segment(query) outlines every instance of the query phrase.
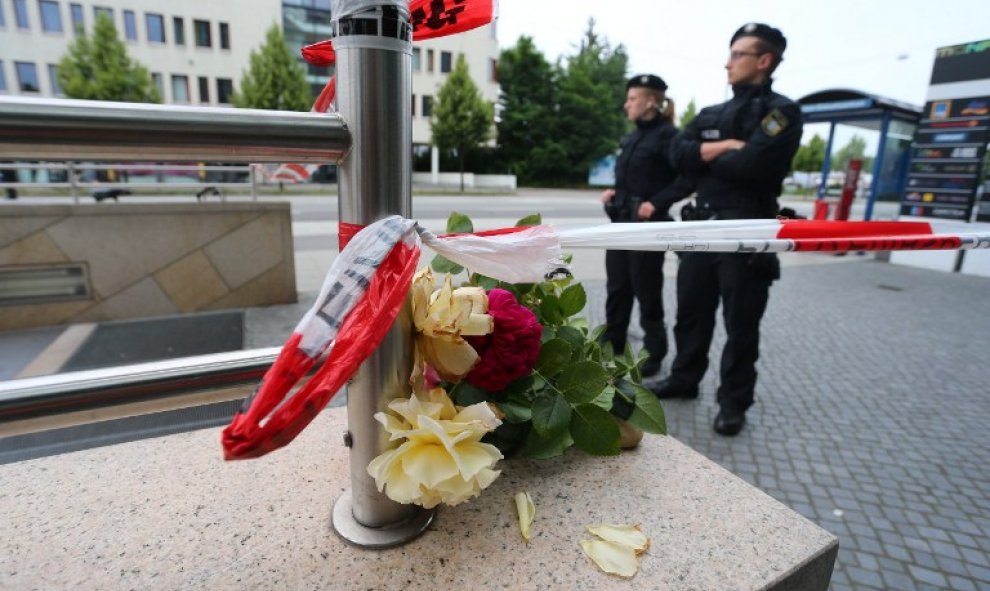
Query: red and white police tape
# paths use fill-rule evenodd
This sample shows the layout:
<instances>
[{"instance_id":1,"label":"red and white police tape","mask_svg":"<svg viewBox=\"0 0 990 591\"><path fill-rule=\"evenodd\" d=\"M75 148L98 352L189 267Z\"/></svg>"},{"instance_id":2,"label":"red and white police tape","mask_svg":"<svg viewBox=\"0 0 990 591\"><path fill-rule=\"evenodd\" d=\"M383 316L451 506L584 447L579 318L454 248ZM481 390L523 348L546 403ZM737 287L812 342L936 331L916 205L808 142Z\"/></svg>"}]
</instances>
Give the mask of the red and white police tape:
<instances>
[{"instance_id":1,"label":"red and white police tape","mask_svg":"<svg viewBox=\"0 0 990 591\"><path fill-rule=\"evenodd\" d=\"M566 270L562 250L579 248L738 253L769 252L835 252L877 250L946 250L990 248L990 233L965 232L966 224L888 221L852 222L794 220L736 220L610 224L558 230L548 226L507 228L478 233L437 236L408 219L393 215L357 231L354 226L341 225L342 248L327 274L316 302L302 319L255 391L221 435L226 460L255 458L286 445L308 425L381 342L403 306L418 264L422 244L474 272L511 283L537 282ZM293 393L292 388L325 356L324 362L307 383Z\"/></svg>"}]
</instances>

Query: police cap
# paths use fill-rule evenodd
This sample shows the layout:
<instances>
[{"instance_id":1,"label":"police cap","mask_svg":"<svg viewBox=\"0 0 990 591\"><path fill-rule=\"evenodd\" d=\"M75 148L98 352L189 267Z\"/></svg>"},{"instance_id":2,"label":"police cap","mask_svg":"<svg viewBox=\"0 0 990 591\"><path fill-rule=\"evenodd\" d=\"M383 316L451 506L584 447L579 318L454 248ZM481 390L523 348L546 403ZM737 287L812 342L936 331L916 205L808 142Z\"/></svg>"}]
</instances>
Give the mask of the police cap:
<instances>
[{"instance_id":1,"label":"police cap","mask_svg":"<svg viewBox=\"0 0 990 591\"><path fill-rule=\"evenodd\" d=\"M781 53L786 49L786 40L781 31L778 29L762 23L749 23L739 28L732 37L730 41L730 47L738 38L749 36L756 37L762 40Z\"/></svg>"},{"instance_id":2,"label":"police cap","mask_svg":"<svg viewBox=\"0 0 990 591\"><path fill-rule=\"evenodd\" d=\"M663 79L658 76L650 74L642 74L634 76L627 81L626 88L627 90L635 87L642 87L662 92L668 88Z\"/></svg>"}]
</instances>

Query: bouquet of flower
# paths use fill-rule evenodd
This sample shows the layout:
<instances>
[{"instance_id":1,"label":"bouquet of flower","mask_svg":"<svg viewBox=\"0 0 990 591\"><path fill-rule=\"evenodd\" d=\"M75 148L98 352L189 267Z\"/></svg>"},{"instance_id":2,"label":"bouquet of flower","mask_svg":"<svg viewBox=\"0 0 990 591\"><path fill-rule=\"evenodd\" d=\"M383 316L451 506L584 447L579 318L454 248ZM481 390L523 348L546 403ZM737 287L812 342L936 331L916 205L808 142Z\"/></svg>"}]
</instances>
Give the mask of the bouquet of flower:
<instances>
[{"instance_id":1,"label":"bouquet of flower","mask_svg":"<svg viewBox=\"0 0 990 591\"><path fill-rule=\"evenodd\" d=\"M412 398L392 401L391 412L375 415L399 446L377 457L368 468L378 485L392 500L432 507L442 502L453 505L475 496L499 475L493 465L505 455L518 454L533 458L551 458L574 446L591 455L616 455L624 447L634 447L643 433L666 434L665 418L659 400L641 384L639 366L647 355L634 356L630 347L619 353L600 342L603 326L591 331L581 313L586 303L585 289L568 276L533 284L509 284L476 274L438 255L412 282L412 306L416 340ZM470 218L455 212L448 218L447 233L474 232ZM516 226L540 225L539 214L520 219ZM447 274L438 290L434 272ZM452 278L465 275L462 285L454 287Z\"/></svg>"}]
</instances>

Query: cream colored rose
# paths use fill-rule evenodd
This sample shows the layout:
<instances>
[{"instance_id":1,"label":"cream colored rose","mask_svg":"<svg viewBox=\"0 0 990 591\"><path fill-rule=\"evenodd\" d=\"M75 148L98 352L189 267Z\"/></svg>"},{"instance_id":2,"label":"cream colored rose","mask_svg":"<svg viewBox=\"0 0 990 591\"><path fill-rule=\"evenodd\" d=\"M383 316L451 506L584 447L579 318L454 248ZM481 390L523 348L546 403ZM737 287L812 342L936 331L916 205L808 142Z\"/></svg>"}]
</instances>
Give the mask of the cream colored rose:
<instances>
[{"instance_id":1,"label":"cream colored rose","mask_svg":"<svg viewBox=\"0 0 990 591\"><path fill-rule=\"evenodd\" d=\"M416 335L416 353L419 358L433 367L444 380L456 382L469 372L478 361L478 354L463 337L489 334L493 328L493 318L487 314L489 299L481 287L464 287L453 289L450 275L446 276L442 287L435 291L435 281L431 270L426 268L414 277L411 290L413 319Z\"/></svg>"},{"instance_id":2,"label":"cream colored rose","mask_svg":"<svg viewBox=\"0 0 990 591\"><path fill-rule=\"evenodd\" d=\"M432 508L441 503L456 505L476 496L493 482L501 471L491 469L503 456L495 446L479 442L482 437L502 423L485 402L458 409L442 388L434 388L422 399L414 395L407 399L396 399L389 404L390 413L377 413L375 417L390 435L390 441L403 441L399 447L385 452L370 462L367 471L375 480L378 490L396 502Z\"/></svg>"}]
</instances>

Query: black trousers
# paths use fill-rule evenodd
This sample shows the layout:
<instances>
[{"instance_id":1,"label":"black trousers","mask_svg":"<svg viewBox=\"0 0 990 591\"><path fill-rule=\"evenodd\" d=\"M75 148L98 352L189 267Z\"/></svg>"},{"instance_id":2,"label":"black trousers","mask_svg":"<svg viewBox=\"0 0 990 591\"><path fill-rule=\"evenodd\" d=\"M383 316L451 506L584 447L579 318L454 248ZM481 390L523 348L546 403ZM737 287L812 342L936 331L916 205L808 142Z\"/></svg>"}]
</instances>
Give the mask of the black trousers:
<instances>
[{"instance_id":1,"label":"black trousers","mask_svg":"<svg viewBox=\"0 0 990 591\"><path fill-rule=\"evenodd\" d=\"M607 291L606 306L606 331L602 339L612 343L615 352L621 354L626 345L627 333L633 307L633 297L638 300L640 308L640 325L644 331L644 347L653 359L662 360L668 349L662 298L664 252L606 250Z\"/></svg>"},{"instance_id":2,"label":"black trousers","mask_svg":"<svg viewBox=\"0 0 990 591\"><path fill-rule=\"evenodd\" d=\"M677 351L672 367L672 379L687 385L696 385L701 381L708 366L708 354L715 326L716 312L721 301L727 340L722 352L717 400L721 407L744 411L753 404L757 373L755 365L759 355L759 337L760 323L766 309L770 284L779 277L779 263L775 254L699 253L686 253L681 256L677 281L677 315L674 333Z\"/></svg>"}]
</instances>

